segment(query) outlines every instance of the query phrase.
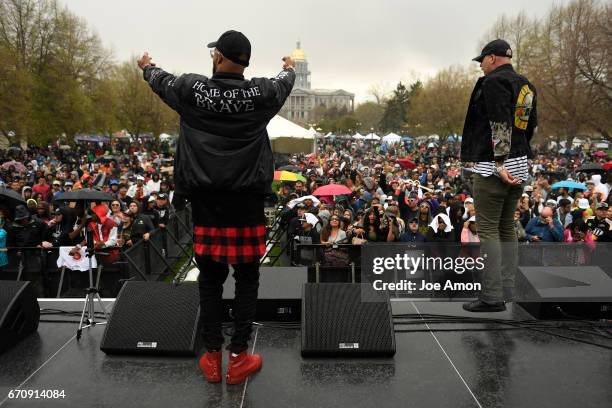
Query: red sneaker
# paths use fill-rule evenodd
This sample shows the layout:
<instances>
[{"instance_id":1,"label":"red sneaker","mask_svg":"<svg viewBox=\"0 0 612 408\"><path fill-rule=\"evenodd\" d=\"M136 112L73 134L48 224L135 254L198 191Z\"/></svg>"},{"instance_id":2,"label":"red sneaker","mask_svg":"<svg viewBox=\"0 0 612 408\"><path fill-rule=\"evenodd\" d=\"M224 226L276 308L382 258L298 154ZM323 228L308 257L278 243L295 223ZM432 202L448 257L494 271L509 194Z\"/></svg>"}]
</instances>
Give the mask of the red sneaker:
<instances>
[{"instance_id":1,"label":"red sneaker","mask_svg":"<svg viewBox=\"0 0 612 408\"><path fill-rule=\"evenodd\" d=\"M260 370L262 366L262 357L258 354L250 354L246 351L243 352L234 357L230 351L230 355L226 379L226 384L239 384L246 380L250 375Z\"/></svg>"},{"instance_id":2,"label":"red sneaker","mask_svg":"<svg viewBox=\"0 0 612 408\"><path fill-rule=\"evenodd\" d=\"M222 355L220 351L214 352L207 352L202 355L199 361L199 367L203 373L207 381L211 383L217 383L221 382L221 375Z\"/></svg>"}]
</instances>

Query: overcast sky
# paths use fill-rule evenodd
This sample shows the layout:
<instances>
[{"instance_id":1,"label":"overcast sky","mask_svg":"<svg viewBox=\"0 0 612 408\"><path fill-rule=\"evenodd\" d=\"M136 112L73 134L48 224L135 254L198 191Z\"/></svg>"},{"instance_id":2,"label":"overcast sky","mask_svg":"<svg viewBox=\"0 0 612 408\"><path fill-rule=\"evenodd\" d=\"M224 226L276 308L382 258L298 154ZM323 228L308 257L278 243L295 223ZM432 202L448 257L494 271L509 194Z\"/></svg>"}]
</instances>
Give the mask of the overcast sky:
<instances>
[{"instance_id":1,"label":"overcast sky","mask_svg":"<svg viewBox=\"0 0 612 408\"><path fill-rule=\"evenodd\" d=\"M91 28L97 31L106 46L112 49L116 60L120 61L148 50L160 67L176 73L194 72L210 74L211 62L205 44L215 40L227 29L241 30L252 42L251 66L246 71L246 76L274 76L280 69L282 56L291 53L299 39L307 56L313 88L341 88L356 94L357 103L369 98L366 90L373 84L382 84L391 88L400 80L426 79L438 70L453 64L467 64L477 53L481 37L501 14L513 15L524 9L530 16L544 16L553 4L566 4L569 0L295 0L227 0L223 1L189 0L164 1L160 0L107 0L103 1L59 0L72 11L86 20Z\"/></svg>"}]
</instances>

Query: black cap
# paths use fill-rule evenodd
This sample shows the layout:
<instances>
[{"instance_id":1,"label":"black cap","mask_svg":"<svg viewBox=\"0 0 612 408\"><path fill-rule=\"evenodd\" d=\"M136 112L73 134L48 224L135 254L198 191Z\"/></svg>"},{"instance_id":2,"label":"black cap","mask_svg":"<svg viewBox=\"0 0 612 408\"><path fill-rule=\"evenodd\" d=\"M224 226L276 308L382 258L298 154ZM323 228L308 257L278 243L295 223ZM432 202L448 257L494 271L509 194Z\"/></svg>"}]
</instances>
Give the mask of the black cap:
<instances>
[{"instance_id":1,"label":"black cap","mask_svg":"<svg viewBox=\"0 0 612 408\"><path fill-rule=\"evenodd\" d=\"M606 202L602 202L597 205L596 209L608 209L609 207L607 203Z\"/></svg>"},{"instance_id":2,"label":"black cap","mask_svg":"<svg viewBox=\"0 0 612 408\"><path fill-rule=\"evenodd\" d=\"M473 59L473 61L482 62L483 58L488 55L493 55L507 57L512 58L512 50L508 42L499 38L488 43L482 50L480 55Z\"/></svg>"},{"instance_id":3,"label":"black cap","mask_svg":"<svg viewBox=\"0 0 612 408\"><path fill-rule=\"evenodd\" d=\"M162 192L157 195L157 199L164 200L168 198L168 196L164 193Z\"/></svg>"},{"instance_id":4,"label":"black cap","mask_svg":"<svg viewBox=\"0 0 612 408\"><path fill-rule=\"evenodd\" d=\"M250 42L245 35L240 32L233 30L229 30L222 34L217 41L208 44L208 48L215 48L225 57L237 64L248 67L251 54L251 46Z\"/></svg>"}]
</instances>

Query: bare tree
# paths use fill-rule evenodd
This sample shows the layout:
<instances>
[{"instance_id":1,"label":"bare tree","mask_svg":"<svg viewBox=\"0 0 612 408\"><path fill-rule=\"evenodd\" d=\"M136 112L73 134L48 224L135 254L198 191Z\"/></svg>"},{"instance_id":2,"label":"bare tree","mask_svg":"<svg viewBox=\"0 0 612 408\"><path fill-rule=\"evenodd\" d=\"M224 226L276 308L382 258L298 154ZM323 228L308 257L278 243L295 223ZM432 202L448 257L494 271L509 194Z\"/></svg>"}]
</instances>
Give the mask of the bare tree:
<instances>
[{"instance_id":1,"label":"bare tree","mask_svg":"<svg viewBox=\"0 0 612 408\"><path fill-rule=\"evenodd\" d=\"M411 113L408 124L410 130L420 135L429 134L439 134L441 143L445 143L447 137L453 134L462 132L468 102L477 74L474 69L461 66L452 66L438 72L434 77L426 81L422 89L411 102L409 109Z\"/></svg>"},{"instance_id":2,"label":"bare tree","mask_svg":"<svg viewBox=\"0 0 612 408\"><path fill-rule=\"evenodd\" d=\"M378 82L380 83L372 84L368 89L368 94L374 98L376 104L380 105L384 105L388 98L389 93L388 88L385 84Z\"/></svg>"}]
</instances>

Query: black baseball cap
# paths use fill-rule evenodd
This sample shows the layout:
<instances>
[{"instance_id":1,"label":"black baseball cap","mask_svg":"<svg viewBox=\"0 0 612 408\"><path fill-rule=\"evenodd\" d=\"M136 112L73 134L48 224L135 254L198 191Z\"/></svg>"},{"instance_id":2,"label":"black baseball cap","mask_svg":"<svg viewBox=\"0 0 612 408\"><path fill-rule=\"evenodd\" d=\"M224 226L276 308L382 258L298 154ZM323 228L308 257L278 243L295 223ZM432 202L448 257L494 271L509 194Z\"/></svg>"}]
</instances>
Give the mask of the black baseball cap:
<instances>
[{"instance_id":1,"label":"black baseball cap","mask_svg":"<svg viewBox=\"0 0 612 408\"><path fill-rule=\"evenodd\" d=\"M512 58L512 50L508 42L501 39L497 39L490 42L482 49L481 54L473 59L473 61L482 62L485 56L489 55L493 55L507 57Z\"/></svg>"},{"instance_id":2,"label":"black baseball cap","mask_svg":"<svg viewBox=\"0 0 612 408\"><path fill-rule=\"evenodd\" d=\"M209 43L206 47L211 48L215 48L225 57L237 64L248 67L251 54L251 44L247 37L240 32L233 30L229 30L222 34L217 41Z\"/></svg>"},{"instance_id":3,"label":"black baseball cap","mask_svg":"<svg viewBox=\"0 0 612 408\"><path fill-rule=\"evenodd\" d=\"M596 209L608 209L609 207L607 203L606 202L602 202L597 205Z\"/></svg>"}]
</instances>

